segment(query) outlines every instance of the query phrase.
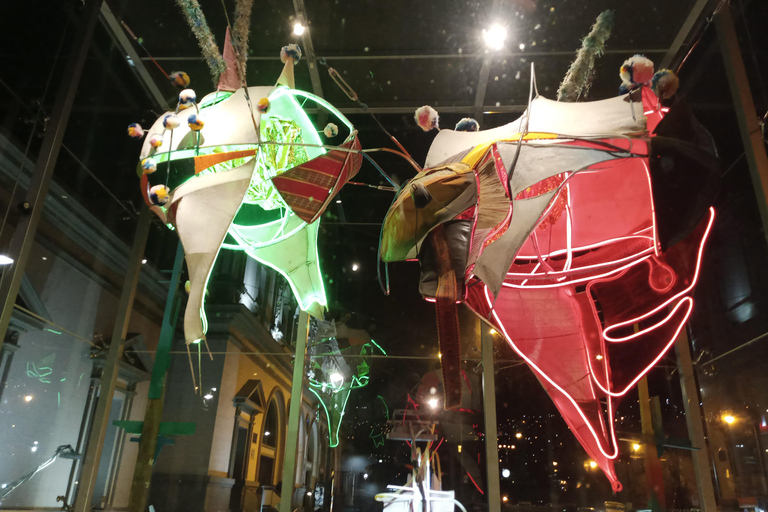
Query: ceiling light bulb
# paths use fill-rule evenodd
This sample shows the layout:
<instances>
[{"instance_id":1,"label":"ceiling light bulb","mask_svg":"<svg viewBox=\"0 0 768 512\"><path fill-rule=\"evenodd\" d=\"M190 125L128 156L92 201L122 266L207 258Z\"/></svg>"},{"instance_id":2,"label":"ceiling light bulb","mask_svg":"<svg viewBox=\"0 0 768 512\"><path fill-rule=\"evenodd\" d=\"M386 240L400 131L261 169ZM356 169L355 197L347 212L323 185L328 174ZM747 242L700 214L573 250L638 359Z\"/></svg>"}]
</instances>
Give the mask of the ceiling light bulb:
<instances>
[{"instance_id":1,"label":"ceiling light bulb","mask_svg":"<svg viewBox=\"0 0 768 512\"><path fill-rule=\"evenodd\" d=\"M359 265L357 263L353 263L352 266L352 271L357 271L359 269Z\"/></svg>"},{"instance_id":2,"label":"ceiling light bulb","mask_svg":"<svg viewBox=\"0 0 768 512\"><path fill-rule=\"evenodd\" d=\"M9 265L13 263L14 261L13 259L5 255L0 255L0 265Z\"/></svg>"},{"instance_id":3,"label":"ceiling light bulb","mask_svg":"<svg viewBox=\"0 0 768 512\"><path fill-rule=\"evenodd\" d=\"M209 394L204 395L203 398L207 400L209 400L213 398L213 395L209 393Z\"/></svg>"},{"instance_id":4,"label":"ceiling light bulb","mask_svg":"<svg viewBox=\"0 0 768 512\"><path fill-rule=\"evenodd\" d=\"M490 49L494 50L498 50L503 48L507 33L505 29L499 25L495 25L487 30L483 30L483 38L486 44Z\"/></svg>"},{"instance_id":5,"label":"ceiling light bulb","mask_svg":"<svg viewBox=\"0 0 768 512\"><path fill-rule=\"evenodd\" d=\"M505 469L502 470L502 477L505 478L509 478L511 473L510 470L505 468Z\"/></svg>"},{"instance_id":6,"label":"ceiling light bulb","mask_svg":"<svg viewBox=\"0 0 768 512\"><path fill-rule=\"evenodd\" d=\"M430 407L434 409L436 409L438 405L438 399L436 398L430 398L427 402Z\"/></svg>"},{"instance_id":7,"label":"ceiling light bulb","mask_svg":"<svg viewBox=\"0 0 768 512\"><path fill-rule=\"evenodd\" d=\"M298 22L294 24L293 29L293 33L298 36L299 36L303 35L305 31L305 26Z\"/></svg>"}]
</instances>

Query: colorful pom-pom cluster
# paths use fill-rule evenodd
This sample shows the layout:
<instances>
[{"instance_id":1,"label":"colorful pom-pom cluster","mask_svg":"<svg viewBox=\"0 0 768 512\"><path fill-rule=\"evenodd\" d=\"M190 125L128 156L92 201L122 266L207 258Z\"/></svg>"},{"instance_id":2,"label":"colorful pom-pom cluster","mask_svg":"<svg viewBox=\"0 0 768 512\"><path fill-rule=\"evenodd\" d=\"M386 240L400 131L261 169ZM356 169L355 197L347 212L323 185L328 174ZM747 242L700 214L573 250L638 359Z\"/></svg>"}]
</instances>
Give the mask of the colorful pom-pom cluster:
<instances>
[{"instance_id":1,"label":"colorful pom-pom cluster","mask_svg":"<svg viewBox=\"0 0 768 512\"><path fill-rule=\"evenodd\" d=\"M149 196L150 202L155 205L163 205L167 203L170 194L170 190L164 185L156 185L150 188Z\"/></svg>"},{"instance_id":2,"label":"colorful pom-pom cluster","mask_svg":"<svg viewBox=\"0 0 768 512\"><path fill-rule=\"evenodd\" d=\"M662 69L655 73L651 81L651 88L658 97L662 99L667 99L675 94L679 86L679 80L673 71L666 69Z\"/></svg>"},{"instance_id":3,"label":"colorful pom-pom cluster","mask_svg":"<svg viewBox=\"0 0 768 512\"><path fill-rule=\"evenodd\" d=\"M642 55L635 55L624 62L620 69L620 76L622 80L622 84L631 90L650 81L653 77L654 73L654 65L651 60Z\"/></svg>"},{"instance_id":4,"label":"colorful pom-pom cluster","mask_svg":"<svg viewBox=\"0 0 768 512\"><path fill-rule=\"evenodd\" d=\"M178 117L173 114L167 114L163 119L162 123L164 128L170 130L177 128L180 124Z\"/></svg>"},{"instance_id":5,"label":"colorful pom-pom cluster","mask_svg":"<svg viewBox=\"0 0 768 512\"><path fill-rule=\"evenodd\" d=\"M478 121L473 118L463 118L455 125L455 131L462 131L475 132L479 131L479 125Z\"/></svg>"},{"instance_id":6,"label":"colorful pom-pom cluster","mask_svg":"<svg viewBox=\"0 0 768 512\"><path fill-rule=\"evenodd\" d=\"M337 136L339 132L339 129L337 125L333 123L328 123L325 127L323 131L324 135L328 138L331 138Z\"/></svg>"},{"instance_id":7,"label":"colorful pom-pom cluster","mask_svg":"<svg viewBox=\"0 0 768 512\"><path fill-rule=\"evenodd\" d=\"M266 97L262 97L264 98L259 99L257 103L257 108L260 113L265 114L269 111L270 107L270 102L268 98Z\"/></svg>"},{"instance_id":8,"label":"colorful pom-pom cluster","mask_svg":"<svg viewBox=\"0 0 768 512\"><path fill-rule=\"evenodd\" d=\"M169 79L171 83L179 87L186 88L190 83L190 79L187 73L183 71L175 71L169 74Z\"/></svg>"},{"instance_id":9,"label":"colorful pom-pom cluster","mask_svg":"<svg viewBox=\"0 0 768 512\"><path fill-rule=\"evenodd\" d=\"M429 131L435 128L438 128L439 118L437 111L430 106L425 105L419 108L415 111L414 118L421 129L425 131Z\"/></svg>"},{"instance_id":10,"label":"colorful pom-pom cluster","mask_svg":"<svg viewBox=\"0 0 768 512\"><path fill-rule=\"evenodd\" d=\"M679 85L679 81L674 72L668 69L663 69L654 73L654 63L642 55L635 55L624 62L620 69L620 75L622 82L619 90L620 94L625 94L642 86L649 86L660 99L667 99L676 93Z\"/></svg>"},{"instance_id":11,"label":"colorful pom-pom cluster","mask_svg":"<svg viewBox=\"0 0 768 512\"><path fill-rule=\"evenodd\" d=\"M178 102L178 110L183 110L194 106L196 102L196 94L194 90L190 89L185 89L180 92Z\"/></svg>"},{"instance_id":12,"label":"colorful pom-pom cluster","mask_svg":"<svg viewBox=\"0 0 768 512\"><path fill-rule=\"evenodd\" d=\"M204 126L204 122L202 118L199 114L194 114L188 117L188 124L189 128L193 131L197 131L201 130Z\"/></svg>"},{"instance_id":13,"label":"colorful pom-pom cluster","mask_svg":"<svg viewBox=\"0 0 768 512\"><path fill-rule=\"evenodd\" d=\"M153 134L149 139L150 146L154 148L158 148L162 146L164 142L164 137L160 134Z\"/></svg>"},{"instance_id":14,"label":"colorful pom-pom cluster","mask_svg":"<svg viewBox=\"0 0 768 512\"><path fill-rule=\"evenodd\" d=\"M281 48L280 55L281 60L283 63L287 62L288 58L292 56L294 65L298 64L302 54L300 47L296 44L290 44Z\"/></svg>"},{"instance_id":15,"label":"colorful pom-pom cluster","mask_svg":"<svg viewBox=\"0 0 768 512\"><path fill-rule=\"evenodd\" d=\"M147 158L142 161L143 174L150 174L154 173L157 169L157 165L156 161L152 158Z\"/></svg>"},{"instance_id":16,"label":"colorful pom-pom cluster","mask_svg":"<svg viewBox=\"0 0 768 512\"><path fill-rule=\"evenodd\" d=\"M145 133L143 127L138 123L133 123L128 126L127 131L128 135L132 138L138 139L143 137Z\"/></svg>"}]
</instances>

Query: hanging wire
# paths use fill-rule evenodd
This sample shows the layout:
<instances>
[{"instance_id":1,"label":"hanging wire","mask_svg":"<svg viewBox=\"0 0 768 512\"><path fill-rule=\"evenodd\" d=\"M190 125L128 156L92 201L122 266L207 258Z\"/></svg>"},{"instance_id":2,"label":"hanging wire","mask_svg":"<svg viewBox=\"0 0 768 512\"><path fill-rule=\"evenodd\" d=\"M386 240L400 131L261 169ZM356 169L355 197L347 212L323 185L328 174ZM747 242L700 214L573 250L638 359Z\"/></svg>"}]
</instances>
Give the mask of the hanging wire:
<instances>
[{"instance_id":1,"label":"hanging wire","mask_svg":"<svg viewBox=\"0 0 768 512\"><path fill-rule=\"evenodd\" d=\"M17 488L28 481L38 473L52 464L58 457L76 455L74 448L68 444L66 445L61 445L57 448L52 457L45 461L32 471L7 485L0 492L0 500L4 499Z\"/></svg>"}]
</instances>

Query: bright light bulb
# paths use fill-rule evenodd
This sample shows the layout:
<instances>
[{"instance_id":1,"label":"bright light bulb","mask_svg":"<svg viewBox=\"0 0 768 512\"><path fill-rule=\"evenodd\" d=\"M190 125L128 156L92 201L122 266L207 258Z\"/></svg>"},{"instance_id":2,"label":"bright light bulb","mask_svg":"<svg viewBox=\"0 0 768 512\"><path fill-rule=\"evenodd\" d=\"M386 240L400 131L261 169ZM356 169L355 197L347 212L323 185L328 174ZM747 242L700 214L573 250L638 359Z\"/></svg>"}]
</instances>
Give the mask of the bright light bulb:
<instances>
[{"instance_id":1,"label":"bright light bulb","mask_svg":"<svg viewBox=\"0 0 768 512\"><path fill-rule=\"evenodd\" d=\"M589 467L593 469L597 467L597 463L595 461L591 460L590 462L589 460Z\"/></svg>"},{"instance_id":2,"label":"bright light bulb","mask_svg":"<svg viewBox=\"0 0 768 512\"><path fill-rule=\"evenodd\" d=\"M523 434L518 432L515 436L519 439L523 437L522 435Z\"/></svg>"},{"instance_id":3,"label":"bright light bulb","mask_svg":"<svg viewBox=\"0 0 768 512\"><path fill-rule=\"evenodd\" d=\"M509 478L510 474L511 474L510 470L505 468L505 469L502 470L502 477L505 478Z\"/></svg>"},{"instance_id":4,"label":"bright light bulb","mask_svg":"<svg viewBox=\"0 0 768 512\"><path fill-rule=\"evenodd\" d=\"M736 421L735 417L729 414L728 415L724 415L722 418L723 421L728 424L732 424Z\"/></svg>"},{"instance_id":5,"label":"bright light bulb","mask_svg":"<svg viewBox=\"0 0 768 512\"><path fill-rule=\"evenodd\" d=\"M632 445L632 449L635 451L639 451L641 449L641 445L637 443L635 443Z\"/></svg>"},{"instance_id":6,"label":"bright light bulb","mask_svg":"<svg viewBox=\"0 0 768 512\"><path fill-rule=\"evenodd\" d=\"M602 360L603 358L603 356L599 354L597 356L596 354L596 359L598 360Z\"/></svg>"},{"instance_id":7,"label":"bright light bulb","mask_svg":"<svg viewBox=\"0 0 768 512\"><path fill-rule=\"evenodd\" d=\"M32 401L33 397L32 395L26 395L24 398L25 401L28 402Z\"/></svg>"},{"instance_id":8,"label":"bright light bulb","mask_svg":"<svg viewBox=\"0 0 768 512\"><path fill-rule=\"evenodd\" d=\"M213 398L213 395L209 393L209 394L204 395L203 398L207 400L209 400Z\"/></svg>"},{"instance_id":9,"label":"bright light bulb","mask_svg":"<svg viewBox=\"0 0 768 512\"><path fill-rule=\"evenodd\" d=\"M499 25L495 25L487 30L484 29L482 33L484 41L489 48L493 50L498 50L503 48L507 33L505 29Z\"/></svg>"},{"instance_id":10,"label":"bright light bulb","mask_svg":"<svg viewBox=\"0 0 768 512\"><path fill-rule=\"evenodd\" d=\"M357 271L359 269L359 265L357 263L353 263L352 266L352 271Z\"/></svg>"},{"instance_id":11,"label":"bright light bulb","mask_svg":"<svg viewBox=\"0 0 768 512\"><path fill-rule=\"evenodd\" d=\"M342 382L344 378L342 374L338 372L333 372L329 377L331 382L335 385L338 383Z\"/></svg>"},{"instance_id":12,"label":"bright light bulb","mask_svg":"<svg viewBox=\"0 0 768 512\"><path fill-rule=\"evenodd\" d=\"M427 402L430 407L434 409L436 409L438 405L438 399L436 398L430 398Z\"/></svg>"},{"instance_id":13,"label":"bright light bulb","mask_svg":"<svg viewBox=\"0 0 768 512\"><path fill-rule=\"evenodd\" d=\"M298 22L294 24L293 29L293 33L298 36L299 36L303 35L305 31L305 26Z\"/></svg>"},{"instance_id":14,"label":"bright light bulb","mask_svg":"<svg viewBox=\"0 0 768 512\"><path fill-rule=\"evenodd\" d=\"M141 263L144 264L148 263L147 262L147 259L142 259Z\"/></svg>"},{"instance_id":15,"label":"bright light bulb","mask_svg":"<svg viewBox=\"0 0 768 512\"><path fill-rule=\"evenodd\" d=\"M33 452L33 453L37 451L38 447L37 446L33 446L32 448L31 446L31 452Z\"/></svg>"},{"instance_id":16,"label":"bright light bulb","mask_svg":"<svg viewBox=\"0 0 768 512\"><path fill-rule=\"evenodd\" d=\"M368 479L369 476L368 473L364 473L363 477L364 479Z\"/></svg>"},{"instance_id":17,"label":"bright light bulb","mask_svg":"<svg viewBox=\"0 0 768 512\"><path fill-rule=\"evenodd\" d=\"M0 265L9 265L13 263L14 261L13 259L5 255L0 255Z\"/></svg>"},{"instance_id":18,"label":"bright light bulb","mask_svg":"<svg viewBox=\"0 0 768 512\"><path fill-rule=\"evenodd\" d=\"M270 432L269 431L265 431L264 434L265 437L270 435Z\"/></svg>"}]
</instances>

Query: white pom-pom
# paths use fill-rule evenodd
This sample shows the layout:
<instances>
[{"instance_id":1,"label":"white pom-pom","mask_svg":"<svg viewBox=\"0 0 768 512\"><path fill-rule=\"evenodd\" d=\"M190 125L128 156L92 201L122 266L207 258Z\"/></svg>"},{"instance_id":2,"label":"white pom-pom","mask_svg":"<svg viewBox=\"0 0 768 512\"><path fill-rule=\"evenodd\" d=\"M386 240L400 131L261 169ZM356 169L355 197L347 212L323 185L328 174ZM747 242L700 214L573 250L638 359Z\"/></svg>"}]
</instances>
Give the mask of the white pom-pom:
<instances>
[{"instance_id":1,"label":"white pom-pom","mask_svg":"<svg viewBox=\"0 0 768 512\"><path fill-rule=\"evenodd\" d=\"M282 63L284 63L292 56L294 65L298 63L302 55L300 47L296 44L289 44L289 45L282 47L280 52L280 56Z\"/></svg>"},{"instance_id":2,"label":"white pom-pom","mask_svg":"<svg viewBox=\"0 0 768 512\"><path fill-rule=\"evenodd\" d=\"M185 89L180 92L178 102L178 106L179 110L183 110L191 107L195 105L196 101L196 94L194 90L190 89Z\"/></svg>"},{"instance_id":3,"label":"white pom-pom","mask_svg":"<svg viewBox=\"0 0 768 512\"><path fill-rule=\"evenodd\" d=\"M620 69L620 75L622 82L635 85L644 84L652 79L654 74L654 65L651 60L641 55L635 55L624 62Z\"/></svg>"},{"instance_id":4,"label":"white pom-pom","mask_svg":"<svg viewBox=\"0 0 768 512\"><path fill-rule=\"evenodd\" d=\"M150 146L154 148L157 148L162 146L164 141L163 135L159 134L153 134L149 139Z\"/></svg>"},{"instance_id":5,"label":"white pom-pom","mask_svg":"<svg viewBox=\"0 0 768 512\"><path fill-rule=\"evenodd\" d=\"M142 168L144 174L150 174L154 173L157 169L157 165L156 161L152 158L147 158L142 161Z\"/></svg>"},{"instance_id":6,"label":"white pom-pom","mask_svg":"<svg viewBox=\"0 0 768 512\"><path fill-rule=\"evenodd\" d=\"M164 185L156 185L150 188L149 198L151 202L156 205L162 205L166 204L169 198L170 190Z\"/></svg>"},{"instance_id":7,"label":"white pom-pom","mask_svg":"<svg viewBox=\"0 0 768 512\"><path fill-rule=\"evenodd\" d=\"M427 131L438 128L439 118L437 111L430 106L425 105L419 108L415 111L414 118L421 129Z\"/></svg>"},{"instance_id":8,"label":"white pom-pom","mask_svg":"<svg viewBox=\"0 0 768 512\"><path fill-rule=\"evenodd\" d=\"M336 124L332 123L328 123L325 127L323 131L324 135L329 138L331 138L337 136L339 132L338 126Z\"/></svg>"},{"instance_id":9,"label":"white pom-pom","mask_svg":"<svg viewBox=\"0 0 768 512\"><path fill-rule=\"evenodd\" d=\"M163 125L165 129L173 130L173 129L177 128L180 124L178 117L173 114L167 114L163 119Z\"/></svg>"}]
</instances>

